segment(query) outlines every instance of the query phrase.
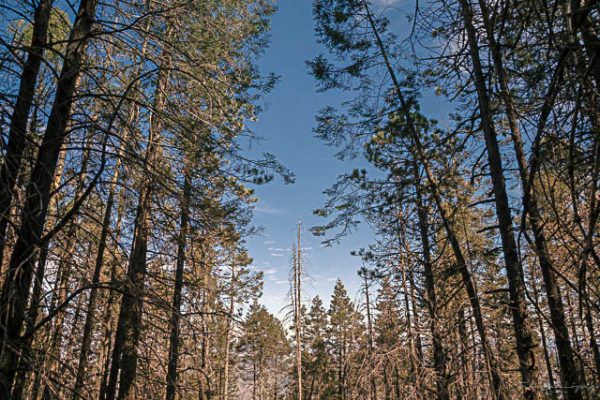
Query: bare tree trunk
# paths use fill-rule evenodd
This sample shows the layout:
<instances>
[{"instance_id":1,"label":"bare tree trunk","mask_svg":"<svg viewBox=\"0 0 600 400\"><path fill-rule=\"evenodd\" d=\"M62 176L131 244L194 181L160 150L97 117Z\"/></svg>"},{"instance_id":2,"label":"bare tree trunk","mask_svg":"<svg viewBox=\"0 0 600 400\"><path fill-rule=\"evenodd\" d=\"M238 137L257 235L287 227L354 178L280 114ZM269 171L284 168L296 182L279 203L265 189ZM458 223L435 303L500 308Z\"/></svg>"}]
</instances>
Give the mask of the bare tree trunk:
<instances>
[{"instance_id":1,"label":"bare tree trunk","mask_svg":"<svg viewBox=\"0 0 600 400\"><path fill-rule=\"evenodd\" d=\"M117 300L118 296L116 291L110 290L107 295L106 304L106 308L103 320L104 331L101 343L101 353L99 357L99 363L102 369L99 385L99 393L98 400L105 400L108 390L110 370L112 362L111 351L113 347L113 334L116 330L119 307ZM125 213L126 191L124 186L119 193L119 200L117 204L117 214L115 238L115 243L118 243L120 238L122 218ZM117 263L114 261L108 277L112 285L118 285L120 281L117 276Z\"/></svg>"},{"instance_id":2,"label":"bare tree trunk","mask_svg":"<svg viewBox=\"0 0 600 400\"><path fill-rule=\"evenodd\" d=\"M447 377L445 371L446 358L442 343L442 339L437 326L438 312L437 297L435 291L435 283L432 265L431 254L431 248L429 239L428 214L423 198L421 184L421 179L416 161L413 158L414 183L416 198L418 224L423 254L423 262L425 281L425 287L427 295L427 304L430 316L430 330L432 338L433 356L433 365L436 376L436 396L437 400L448 400L449 397Z\"/></svg>"},{"instance_id":3,"label":"bare tree trunk","mask_svg":"<svg viewBox=\"0 0 600 400\"><path fill-rule=\"evenodd\" d=\"M178 243L175 276L175 284L172 302L172 307L170 325L171 330L170 335L169 348L166 395L166 400L174 400L178 378L177 371L179 352L180 323L181 305L182 300L181 296L183 285L183 278L185 263L186 242L188 233L189 215L189 205L191 197L191 181L190 172L186 169L184 173L184 184L180 207L181 211Z\"/></svg>"},{"instance_id":4,"label":"bare tree trunk","mask_svg":"<svg viewBox=\"0 0 600 400\"><path fill-rule=\"evenodd\" d=\"M367 320L368 349L369 364L372 370L369 372L371 384L370 393L370 397L372 400L376 400L377 396L377 390L375 376L375 371L373 343L373 330L372 323L371 308L369 288L370 287L369 280L368 271L366 268L361 270L362 275L364 282L364 286L366 302Z\"/></svg>"},{"instance_id":5,"label":"bare tree trunk","mask_svg":"<svg viewBox=\"0 0 600 400\"><path fill-rule=\"evenodd\" d=\"M228 400L229 388L229 376L230 360L231 338L231 333L232 327L233 317L235 310L235 283L236 279L235 274L235 267L233 264L231 268L230 299L229 310L227 318L226 330L225 335L225 356L224 373L223 396L223 400Z\"/></svg>"},{"instance_id":6,"label":"bare tree trunk","mask_svg":"<svg viewBox=\"0 0 600 400\"><path fill-rule=\"evenodd\" d=\"M302 271L301 248L301 224L298 222L296 252L294 255L293 278L294 314L295 318L296 352L296 363L297 385L297 390L298 400L303 400L302 393L302 331L301 308L301 277Z\"/></svg>"},{"instance_id":7,"label":"bare tree trunk","mask_svg":"<svg viewBox=\"0 0 600 400\"><path fill-rule=\"evenodd\" d=\"M407 280L408 280L405 262L401 249L400 253L399 266L402 291L402 295L404 302L407 335L409 343L409 355L411 375L412 382L416 391L422 391L420 379L420 366L417 357L417 353L415 337L413 329L413 325L409 298ZM400 244L399 248L402 249L402 244L404 240L404 234L400 231L401 227L398 227Z\"/></svg>"},{"instance_id":8,"label":"bare tree trunk","mask_svg":"<svg viewBox=\"0 0 600 400\"><path fill-rule=\"evenodd\" d=\"M548 382L550 386L549 392L551 400L558 400L558 399L551 360L550 352L548 348L544 326L544 321L545 317L541 314L541 310L539 304L539 295L536 282L535 272L531 268L530 273L530 281L533 293L533 300L536 307L540 312L538 316L538 322L540 333L542 346L544 354L544 359L548 377Z\"/></svg>"},{"instance_id":9,"label":"bare tree trunk","mask_svg":"<svg viewBox=\"0 0 600 400\"><path fill-rule=\"evenodd\" d=\"M211 386L208 373L208 369L209 363L208 359L209 349L209 345L208 336L209 336L207 320L207 316L203 314L201 317L202 334L201 345L201 364L200 362L202 376L200 380L199 400L211 400ZM206 307L206 292L205 292L203 304L203 307Z\"/></svg>"},{"instance_id":10,"label":"bare tree trunk","mask_svg":"<svg viewBox=\"0 0 600 400\"><path fill-rule=\"evenodd\" d=\"M43 57L44 49L47 44L47 33L54 0L41 0L37 5L34 16L32 37L30 47L27 53L27 59L23 67L19 89L14 107L8 134L8 141L2 167L0 171L0 269L2 268L6 234L8 224L10 217L10 208L13 196L13 192L21 165L24 152L27 146L27 123L33 102L37 80Z\"/></svg>"},{"instance_id":11,"label":"bare tree trunk","mask_svg":"<svg viewBox=\"0 0 600 400\"><path fill-rule=\"evenodd\" d=\"M106 396L106 400L113 400L115 396L118 376L120 382L119 386L118 399L124 399L132 388L137 366L137 345L141 329L141 324L146 266L146 259L147 243L149 235L149 218L151 202L151 189L147 186L141 192L136 214L134 239L128 269L128 273L123 295L112 357L112 362L109 385Z\"/></svg>"},{"instance_id":12,"label":"bare tree trunk","mask_svg":"<svg viewBox=\"0 0 600 400\"><path fill-rule=\"evenodd\" d=\"M66 234L66 245L59 262L60 280L58 283L58 295L56 300L55 307L65 302L69 292L69 287L72 270L72 267L67 260L73 256L77 242L79 228L78 224L79 220L79 213L75 212L72 217L69 228ZM48 371L49 374L57 376L61 358L61 350L63 346L63 327L65 315L64 311L58 313L54 321L54 326L51 343ZM79 199L84 189L85 181L87 174L87 167L91 151L93 131L89 131L86 146L82 158L81 171L73 199ZM47 383L44 389L44 398L50 399L54 397L51 393L51 391Z\"/></svg>"},{"instance_id":13,"label":"bare tree trunk","mask_svg":"<svg viewBox=\"0 0 600 400\"><path fill-rule=\"evenodd\" d=\"M401 393L401 389L399 371L397 365L393 365L392 370L393 370L394 378L394 391L396 399L398 400L402 399Z\"/></svg>"},{"instance_id":14,"label":"bare tree trunk","mask_svg":"<svg viewBox=\"0 0 600 400\"><path fill-rule=\"evenodd\" d=\"M387 359L387 354L386 356L386 360L383 364L383 372L382 370L383 377L384 395L384 399L386 400L390 400L391 398L391 390L392 384L391 386L389 382L388 371L388 367L387 369L388 364Z\"/></svg>"},{"instance_id":15,"label":"bare tree trunk","mask_svg":"<svg viewBox=\"0 0 600 400\"><path fill-rule=\"evenodd\" d=\"M24 318L32 275L35 267L36 247L42 234L46 219L51 187L60 151L67 134L66 127L70 114L77 79L81 71L81 65L94 20L97 0L82 0L69 38L62 70L58 81L54 103L49 118L47 127L27 191L27 199L23 209L21 226L9 265L9 269L0 299L0 335L6 349L0 357L0 395L10 399L10 390L14 380L17 357L20 352L19 335Z\"/></svg>"},{"instance_id":16,"label":"bare tree trunk","mask_svg":"<svg viewBox=\"0 0 600 400\"><path fill-rule=\"evenodd\" d=\"M571 336L573 337L574 347L575 364L577 369L576 373L580 376L582 388L580 389L584 398L588 398L589 397L584 395L588 390L586 374L585 373L585 363L581 355L582 351L580 343L586 343L585 330L583 333L583 340L579 340L579 334L577 330L577 322L575 319L576 313L572 303L572 297L568 291L566 297L567 313L569 320L571 331Z\"/></svg>"},{"instance_id":17,"label":"bare tree trunk","mask_svg":"<svg viewBox=\"0 0 600 400\"><path fill-rule=\"evenodd\" d=\"M76 379L73 392L73 400L79 399L83 397L81 392L86 378L88 360L91 347L91 343L96 311L96 304L99 290L98 286L104 264L104 258L114 202L116 186L118 180L122 154L124 150L124 141L119 150L115 167L111 181L103 218L93 274L87 308L86 318L84 325Z\"/></svg>"}]
</instances>

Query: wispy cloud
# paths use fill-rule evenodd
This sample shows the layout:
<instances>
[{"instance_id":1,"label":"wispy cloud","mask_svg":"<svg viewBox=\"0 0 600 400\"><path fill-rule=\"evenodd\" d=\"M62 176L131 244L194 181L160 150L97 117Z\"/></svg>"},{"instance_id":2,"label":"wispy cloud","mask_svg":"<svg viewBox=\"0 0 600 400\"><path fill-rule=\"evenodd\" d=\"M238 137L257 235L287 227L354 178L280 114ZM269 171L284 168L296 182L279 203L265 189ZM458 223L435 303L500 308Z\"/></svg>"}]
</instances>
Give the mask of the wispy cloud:
<instances>
[{"instance_id":1,"label":"wispy cloud","mask_svg":"<svg viewBox=\"0 0 600 400\"><path fill-rule=\"evenodd\" d=\"M398 3L402 0L372 0L372 3L376 5L383 6L390 6L394 4Z\"/></svg>"},{"instance_id":2,"label":"wispy cloud","mask_svg":"<svg viewBox=\"0 0 600 400\"><path fill-rule=\"evenodd\" d=\"M278 269L273 267L274 268L270 268L263 270L263 273L266 275L273 275L277 273L278 271Z\"/></svg>"},{"instance_id":3,"label":"wispy cloud","mask_svg":"<svg viewBox=\"0 0 600 400\"><path fill-rule=\"evenodd\" d=\"M276 257L283 257L283 254L279 253L271 253L271 256Z\"/></svg>"},{"instance_id":4,"label":"wispy cloud","mask_svg":"<svg viewBox=\"0 0 600 400\"><path fill-rule=\"evenodd\" d=\"M266 202L263 201L258 204L254 206L254 210L256 213L275 216L280 216L286 214L286 210L285 209L276 207Z\"/></svg>"},{"instance_id":5,"label":"wispy cloud","mask_svg":"<svg viewBox=\"0 0 600 400\"><path fill-rule=\"evenodd\" d=\"M268 240L263 242L264 245L269 245L274 244L277 242L273 240Z\"/></svg>"}]
</instances>

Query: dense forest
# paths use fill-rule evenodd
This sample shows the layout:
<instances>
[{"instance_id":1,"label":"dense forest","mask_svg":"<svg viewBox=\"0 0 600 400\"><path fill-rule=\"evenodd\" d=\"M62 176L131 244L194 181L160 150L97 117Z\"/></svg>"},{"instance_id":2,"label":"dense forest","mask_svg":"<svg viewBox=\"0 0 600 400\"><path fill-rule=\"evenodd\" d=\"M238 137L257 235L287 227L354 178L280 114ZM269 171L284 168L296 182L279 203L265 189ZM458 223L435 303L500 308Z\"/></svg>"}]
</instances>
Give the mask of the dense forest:
<instances>
[{"instance_id":1,"label":"dense forest","mask_svg":"<svg viewBox=\"0 0 600 400\"><path fill-rule=\"evenodd\" d=\"M596 0L436 0L403 2L403 13L389 0L312 0L315 36L324 53L305 62L318 91L341 93L346 101L322 109L311 132L350 166L324 193L323 206L313 212L324 222L309 229L327 245L334 245L362 224L373 230L372 243L353 252L363 267L357 272L363 288L355 300L338 279L329 299L306 296L302 229L290 241L290 291L285 312L275 316L260 301L264 275L254 266L247 239L261 233L253 220L257 184L293 183L295 174L272 154L247 150L256 137L251 126L278 77L256 66L270 41L269 30L278 5L270 0L2 0L0 8L0 400L250 399L255 400L543 399L592 400L600 397L600 3ZM426 100L446 103L444 117L428 115Z\"/></svg>"}]
</instances>

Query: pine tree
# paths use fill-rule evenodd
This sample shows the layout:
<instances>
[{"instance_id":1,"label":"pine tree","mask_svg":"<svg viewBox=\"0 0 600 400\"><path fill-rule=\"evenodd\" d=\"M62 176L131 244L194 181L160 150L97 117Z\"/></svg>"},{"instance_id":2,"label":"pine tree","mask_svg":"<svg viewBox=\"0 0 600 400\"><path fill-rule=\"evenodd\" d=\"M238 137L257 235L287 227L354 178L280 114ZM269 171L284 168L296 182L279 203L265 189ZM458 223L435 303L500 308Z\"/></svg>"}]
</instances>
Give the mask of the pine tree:
<instances>
[{"instance_id":1,"label":"pine tree","mask_svg":"<svg viewBox=\"0 0 600 400\"><path fill-rule=\"evenodd\" d=\"M362 317L355 309L341 280L338 279L334 287L329 309L327 312L329 319L329 324L327 332L329 339L329 346L332 352L331 368L336 372L335 381L329 386L329 392L333 398L343 400L351 398L352 394L351 390L352 358L357 349L360 336L362 333Z\"/></svg>"},{"instance_id":2,"label":"pine tree","mask_svg":"<svg viewBox=\"0 0 600 400\"><path fill-rule=\"evenodd\" d=\"M241 365L248 377L244 380L250 388L253 400L265 400L271 397L269 393L279 394L285 392L284 381L280 379L282 374L286 373L286 366L291 349L282 324L262 306L255 302L250 308L243 327L244 332L237 347Z\"/></svg>"},{"instance_id":3,"label":"pine tree","mask_svg":"<svg viewBox=\"0 0 600 400\"><path fill-rule=\"evenodd\" d=\"M307 356L304 363L306 374L306 398L311 400L314 399L322 399L326 398L327 388L333 378L328 350L328 315L319 296L315 296L312 300L311 307L306 316L304 327L304 337Z\"/></svg>"}]
</instances>

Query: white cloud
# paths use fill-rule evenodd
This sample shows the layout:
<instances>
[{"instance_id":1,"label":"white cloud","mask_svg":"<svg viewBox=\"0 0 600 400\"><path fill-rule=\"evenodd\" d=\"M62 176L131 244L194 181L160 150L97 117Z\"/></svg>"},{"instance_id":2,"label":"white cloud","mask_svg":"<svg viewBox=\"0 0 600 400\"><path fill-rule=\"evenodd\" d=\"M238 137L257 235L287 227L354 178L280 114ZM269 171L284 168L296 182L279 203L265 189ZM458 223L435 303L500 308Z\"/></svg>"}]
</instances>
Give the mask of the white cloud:
<instances>
[{"instance_id":1,"label":"white cloud","mask_svg":"<svg viewBox=\"0 0 600 400\"><path fill-rule=\"evenodd\" d=\"M372 3L376 5L383 6L390 6L399 2L401 1L399 0L372 0Z\"/></svg>"},{"instance_id":2,"label":"white cloud","mask_svg":"<svg viewBox=\"0 0 600 400\"><path fill-rule=\"evenodd\" d=\"M272 275L277 273L278 271L278 269L276 268L270 268L263 270L263 272L266 275Z\"/></svg>"},{"instance_id":3,"label":"white cloud","mask_svg":"<svg viewBox=\"0 0 600 400\"><path fill-rule=\"evenodd\" d=\"M263 242L264 245L269 245L274 244L277 242L273 240L268 240Z\"/></svg>"},{"instance_id":4,"label":"white cloud","mask_svg":"<svg viewBox=\"0 0 600 400\"><path fill-rule=\"evenodd\" d=\"M283 257L283 254L279 253L271 253L271 256L276 257Z\"/></svg>"},{"instance_id":5,"label":"white cloud","mask_svg":"<svg viewBox=\"0 0 600 400\"><path fill-rule=\"evenodd\" d=\"M280 216L286 214L286 210L282 208L275 207L271 205L266 202L262 201L261 203L254 206L254 210L256 213L275 216Z\"/></svg>"}]
</instances>

